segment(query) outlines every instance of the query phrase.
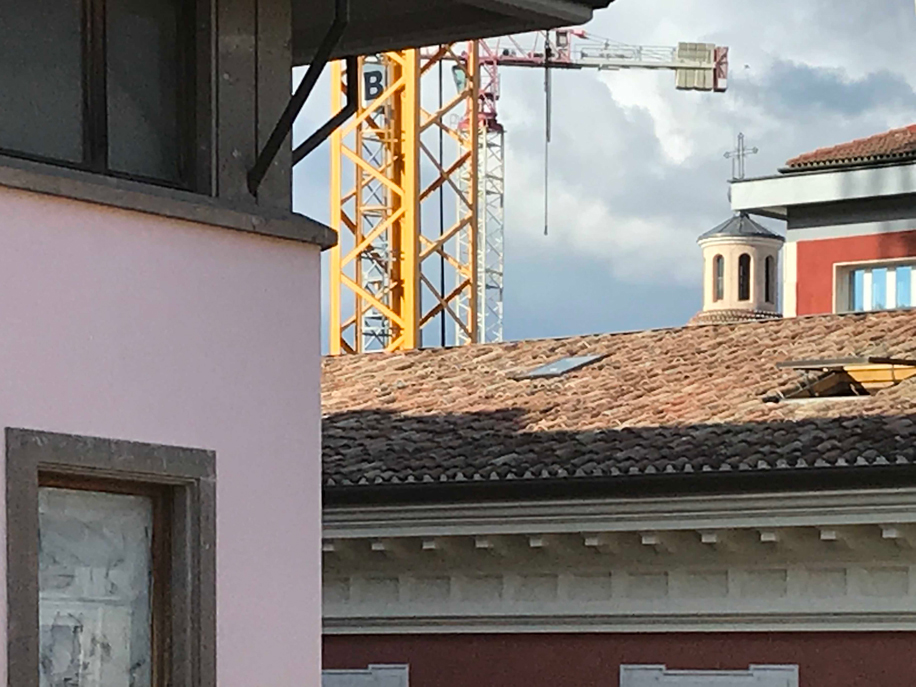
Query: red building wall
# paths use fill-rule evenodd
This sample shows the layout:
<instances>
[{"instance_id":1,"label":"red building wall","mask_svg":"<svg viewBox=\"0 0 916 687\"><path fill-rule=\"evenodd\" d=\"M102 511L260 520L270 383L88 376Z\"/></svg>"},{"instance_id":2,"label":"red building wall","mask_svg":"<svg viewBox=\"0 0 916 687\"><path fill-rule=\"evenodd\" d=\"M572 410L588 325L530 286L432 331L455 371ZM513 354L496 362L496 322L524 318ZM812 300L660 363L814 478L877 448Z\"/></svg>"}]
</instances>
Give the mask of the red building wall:
<instances>
[{"instance_id":1,"label":"red building wall","mask_svg":"<svg viewBox=\"0 0 916 687\"><path fill-rule=\"evenodd\" d=\"M736 633L728 634L587 634L324 636L324 668L364 668L370 664L409 664L411 687L618 687L620 664L664 664L673 669L746 669L753 664L799 664L801 687L908 687L916 683L916 633Z\"/></svg>"},{"instance_id":2,"label":"red building wall","mask_svg":"<svg viewBox=\"0 0 916 687\"><path fill-rule=\"evenodd\" d=\"M829 314L834 310L833 282L834 274L834 265L838 263L916 257L916 231L802 241L797 242L797 315Z\"/></svg>"}]
</instances>

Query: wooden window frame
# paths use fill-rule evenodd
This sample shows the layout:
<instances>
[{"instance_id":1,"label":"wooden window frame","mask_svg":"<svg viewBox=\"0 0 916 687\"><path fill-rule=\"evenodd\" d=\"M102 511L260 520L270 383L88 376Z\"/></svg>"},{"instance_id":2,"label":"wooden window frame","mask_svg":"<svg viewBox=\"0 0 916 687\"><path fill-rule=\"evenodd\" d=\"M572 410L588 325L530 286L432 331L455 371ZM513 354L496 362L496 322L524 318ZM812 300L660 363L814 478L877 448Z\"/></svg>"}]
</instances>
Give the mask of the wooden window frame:
<instances>
[{"instance_id":1,"label":"wooden window frame","mask_svg":"<svg viewBox=\"0 0 916 687\"><path fill-rule=\"evenodd\" d=\"M105 0L79 0L81 5L82 65L82 136L83 158L81 163L0 147L0 154L162 187L212 194L210 153L212 145L208 122L212 115L209 95L212 89L211 46L212 25L210 20L212 0L181 0L178 25L177 48L179 67L176 100L178 123L179 181L174 181L111 170L108 163L108 127L106 16Z\"/></svg>"},{"instance_id":2,"label":"wooden window frame","mask_svg":"<svg viewBox=\"0 0 916 687\"><path fill-rule=\"evenodd\" d=\"M171 615L170 610L172 557L171 553L172 515L172 489L165 485L142 482L116 480L39 470L38 481L39 488L50 488L145 497L149 499L152 507L152 532L150 550L150 591L151 687L168 687L169 651L171 628Z\"/></svg>"},{"instance_id":3,"label":"wooden window frame","mask_svg":"<svg viewBox=\"0 0 916 687\"><path fill-rule=\"evenodd\" d=\"M7 601L8 687L39 687L38 489L43 486L151 496L153 500L153 587L152 642L154 687L169 685L185 687L216 687L215 455L212 451L6 428Z\"/></svg>"}]
</instances>

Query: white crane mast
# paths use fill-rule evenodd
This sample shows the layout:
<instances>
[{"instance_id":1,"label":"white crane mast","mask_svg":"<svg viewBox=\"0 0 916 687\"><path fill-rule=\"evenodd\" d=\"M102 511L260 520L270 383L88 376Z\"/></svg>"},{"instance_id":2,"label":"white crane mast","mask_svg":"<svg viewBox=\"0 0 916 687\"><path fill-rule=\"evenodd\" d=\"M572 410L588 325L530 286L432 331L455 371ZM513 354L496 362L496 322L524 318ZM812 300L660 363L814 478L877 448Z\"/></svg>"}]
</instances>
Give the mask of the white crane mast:
<instances>
[{"instance_id":1,"label":"white crane mast","mask_svg":"<svg viewBox=\"0 0 916 687\"><path fill-rule=\"evenodd\" d=\"M481 342L502 341L503 323L505 204L505 131L499 120L497 105L500 95L499 67L541 68L545 70L546 114L545 146L550 137L550 70L569 69L621 70L625 69L668 70L675 72L675 87L680 90L723 92L727 89L728 65L728 48L709 43L679 43L677 47L622 44L594 36L579 28L569 28L479 41L481 77L479 98L480 136L478 143L478 275L477 299L478 329ZM545 148L545 232L547 224L546 152Z\"/></svg>"}]
</instances>

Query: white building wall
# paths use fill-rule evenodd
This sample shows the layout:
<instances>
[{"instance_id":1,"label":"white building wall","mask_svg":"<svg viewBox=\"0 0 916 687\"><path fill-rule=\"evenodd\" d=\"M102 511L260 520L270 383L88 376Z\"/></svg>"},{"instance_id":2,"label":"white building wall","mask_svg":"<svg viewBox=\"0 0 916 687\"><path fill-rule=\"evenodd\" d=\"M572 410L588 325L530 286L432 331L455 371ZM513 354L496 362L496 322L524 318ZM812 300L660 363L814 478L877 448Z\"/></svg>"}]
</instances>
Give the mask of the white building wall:
<instances>
[{"instance_id":1,"label":"white building wall","mask_svg":"<svg viewBox=\"0 0 916 687\"><path fill-rule=\"evenodd\" d=\"M783 306L783 317L793 317L797 316L797 286L798 282L797 265L797 243L789 239L784 245L782 255L782 266L783 276L781 293Z\"/></svg>"}]
</instances>

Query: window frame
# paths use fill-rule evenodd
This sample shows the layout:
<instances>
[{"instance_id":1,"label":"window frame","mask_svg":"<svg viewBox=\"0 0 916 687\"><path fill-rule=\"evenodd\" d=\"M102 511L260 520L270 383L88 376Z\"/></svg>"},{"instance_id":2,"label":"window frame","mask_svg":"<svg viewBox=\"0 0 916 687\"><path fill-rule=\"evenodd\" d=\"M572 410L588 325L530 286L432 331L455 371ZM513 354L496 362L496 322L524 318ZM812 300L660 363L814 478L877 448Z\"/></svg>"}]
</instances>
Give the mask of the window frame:
<instances>
[{"instance_id":1,"label":"window frame","mask_svg":"<svg viewBox=\"0 0 916 687\"><path fill-rule=\"evenodd\" d=\"M154 533L159 522L160 538L154 542L154 596L165 595L153 602L152 624L154 661L154 687L167 684L200 687L215 687L216 589L215 454L211 451L10 428L6 428L7 603L8 687L39 687L39 646L38 491L40 486L91 489L116 493L144 493L154 495Z\"/></svg>"},{"instance_id":2,"label":"window frame","mask_svg":"<svg viewBox=\"0 0 916 687\"><path fill-rule=\"evenodd\" d=\"M916 284L916 258L912 257L838 262L833 264L833 301L834 313L883 312L916 308ZM862 270L872 271L876 269L896 269L902 267L911 267L914 274L911 275L911 305L889 308L877 309L866 307L861 310L856 310L854 302L854 289L851 284L855 272ZM899 299L895 289L895 302Z\"/></svg>"},{"instance_id":3,"label":"window frame","mask_svg":"<svg viewBox=\"0 0 916 687\"><path fill-rule=\"evenodd\" d=\"M80 163L8 148L0 147L0 155L172 189L212 194L210 176L212 141L208 121L213 113L209 102L212 80L211 57L211 0L179 0L177 47L178 71L176 102L178 125L179 180L175 181L112 170L108 162L108 134L107 61L105 0L79 0L81 8L82 66L82 136L83 158Z\"/></svg>"}]
</instances>

